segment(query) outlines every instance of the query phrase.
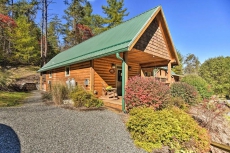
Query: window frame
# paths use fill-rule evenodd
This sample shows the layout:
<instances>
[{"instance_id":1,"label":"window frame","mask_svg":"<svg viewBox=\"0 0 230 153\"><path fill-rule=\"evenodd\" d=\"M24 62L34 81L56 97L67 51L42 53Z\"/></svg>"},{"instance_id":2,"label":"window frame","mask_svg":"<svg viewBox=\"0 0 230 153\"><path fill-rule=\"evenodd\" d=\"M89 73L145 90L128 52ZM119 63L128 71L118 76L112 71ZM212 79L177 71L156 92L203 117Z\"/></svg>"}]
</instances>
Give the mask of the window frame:
<instances>
[{"instance_id":1,"label":"window frame","mask_svg":"<svg viewBox=\"0 0 230 153\"><path fill-rule=\"evenodd\" d=\"M49 72L49 78L52 78L52 75L53 73L51 69Z\"/></svg>"},{"instance_id":2,"label":"window frame","mask_svg":"<svg viewBox=\"0 0 230 153\"><path fill-rule=\"evenodd\" d=\"M65 76L70 76L70 66L66 66L65 69ZM69 71L67 75L67 69L68 67L68 71Z\"/></svg>"}]
</instances>

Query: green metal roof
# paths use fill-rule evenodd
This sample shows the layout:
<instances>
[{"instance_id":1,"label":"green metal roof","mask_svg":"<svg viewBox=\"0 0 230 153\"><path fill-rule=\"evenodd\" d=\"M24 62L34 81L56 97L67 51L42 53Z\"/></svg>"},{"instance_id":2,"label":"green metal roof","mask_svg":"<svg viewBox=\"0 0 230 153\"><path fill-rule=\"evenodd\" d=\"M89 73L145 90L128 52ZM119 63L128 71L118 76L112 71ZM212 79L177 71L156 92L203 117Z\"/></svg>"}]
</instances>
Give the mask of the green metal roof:
<instances>
[{"instance_id":1,"label":"green metal roof","mask_svg":"<svg viewBox=\"0 0 230 153\"><path fill-rule=\"evenodd\" d=\"M175 72L171 70L171 75L174 76L182 76L175 73ZM160 67L158 68L163 69L167 71L168 71L168 68L166 67Z\"/></svg>"},{"instance_id":2,"label":"green metal roof","mask_svg":"<svg viewBox=\"0 0 230 153\"><path fill-rule=\"evenodd\" d=\"M54 57L46 64L40 69L39 68L38 72L41 72L49 70L56 68L66 66L75 63L86 61L105 56L110 55L121 52L127 51L129 47L140 33L141 31L156 12L160 7L160 6L157 7L152 9L131 19L124 22L117 26L106 31L87 40L65 51L58 54Z\"/></svg>"}]
</instances>

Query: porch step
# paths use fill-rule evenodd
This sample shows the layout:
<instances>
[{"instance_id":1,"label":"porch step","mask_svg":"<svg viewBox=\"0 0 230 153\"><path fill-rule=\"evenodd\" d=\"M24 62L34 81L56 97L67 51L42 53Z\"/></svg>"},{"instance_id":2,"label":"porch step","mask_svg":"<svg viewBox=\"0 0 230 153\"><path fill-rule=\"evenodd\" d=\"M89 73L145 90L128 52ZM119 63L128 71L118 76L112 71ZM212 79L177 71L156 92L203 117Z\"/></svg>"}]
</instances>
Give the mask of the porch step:
<instances>
[{"instance_id":1,"label":"porch step","mask_svg":"<svg viewBox=\"0 0 230 153\"><path fill-rule=\"evenodd\" d=\"M122 111L122 106L119 104L117 104L112 102L104 101L103 99L104 105L104 106L108 108L109 109L110 109L120 112Z\"/></svg>"}]
</instances>

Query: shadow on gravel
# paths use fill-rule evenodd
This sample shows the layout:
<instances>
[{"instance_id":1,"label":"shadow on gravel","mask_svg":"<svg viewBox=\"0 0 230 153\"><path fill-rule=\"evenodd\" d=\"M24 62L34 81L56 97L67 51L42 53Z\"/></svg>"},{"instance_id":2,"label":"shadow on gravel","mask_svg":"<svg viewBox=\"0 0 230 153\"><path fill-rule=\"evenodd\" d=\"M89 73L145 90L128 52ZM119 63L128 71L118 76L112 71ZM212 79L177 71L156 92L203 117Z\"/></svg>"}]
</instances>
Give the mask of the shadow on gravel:
<instances>
[{"instance_id":1,"label":"shadow on gravel","mask_svg":"<svg viewBox=\"0 0 230 153\"><path fill-rule=\"evenodd\" d=\"M21 150L20 141L17 135L13 129L9 126L2 124L0 124L0 153L20 153Z\"/></svg>"}]
</instances>

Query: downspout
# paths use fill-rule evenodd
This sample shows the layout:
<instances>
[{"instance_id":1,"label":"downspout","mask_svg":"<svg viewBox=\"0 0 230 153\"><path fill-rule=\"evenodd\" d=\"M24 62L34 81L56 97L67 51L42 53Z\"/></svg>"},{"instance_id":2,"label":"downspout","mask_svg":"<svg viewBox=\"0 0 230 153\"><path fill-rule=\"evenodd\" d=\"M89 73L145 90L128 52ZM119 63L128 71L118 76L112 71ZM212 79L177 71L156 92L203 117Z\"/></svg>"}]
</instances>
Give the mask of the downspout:
<instances>
[{"instance_id":1,"label":"downspout","mask_svg":"<svg viewBox=\"0 0 230 153\"><path fill-rule=\"evenodd\" d=\"M122 61L122 111L125 112L125 103L124 99L125 93L125 63L124 59L120 57L119 53L116 53L117 60L118 59Z\"/></svg>"}]
</instances>

